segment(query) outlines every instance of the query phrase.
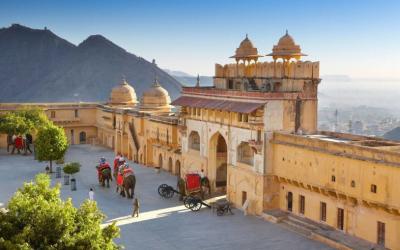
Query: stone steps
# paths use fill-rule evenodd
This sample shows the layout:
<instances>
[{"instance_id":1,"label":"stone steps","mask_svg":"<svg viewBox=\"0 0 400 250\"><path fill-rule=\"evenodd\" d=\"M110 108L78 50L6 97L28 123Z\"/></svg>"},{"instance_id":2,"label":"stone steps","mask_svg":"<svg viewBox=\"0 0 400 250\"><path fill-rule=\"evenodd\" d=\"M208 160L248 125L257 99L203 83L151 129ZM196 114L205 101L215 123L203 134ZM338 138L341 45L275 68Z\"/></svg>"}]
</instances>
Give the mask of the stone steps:
<instances>
[{"instance_id":1,"label":"stone steps","mask_svg":"<svg viewBox=\"0 0 400 250\"><path fill-rule=\"evenodd\" d=\"M382 247L354 236L349 235L330 226L319 223L310 219L292 214L288 212L277 209L273 210L265 211L261 216L263 219L273 223L277 223L284 228L304 236L311 239L322 242L336 249L345 250L350 250L352 249L357 250L386 249Z\"/></svg>"}]
</instances>

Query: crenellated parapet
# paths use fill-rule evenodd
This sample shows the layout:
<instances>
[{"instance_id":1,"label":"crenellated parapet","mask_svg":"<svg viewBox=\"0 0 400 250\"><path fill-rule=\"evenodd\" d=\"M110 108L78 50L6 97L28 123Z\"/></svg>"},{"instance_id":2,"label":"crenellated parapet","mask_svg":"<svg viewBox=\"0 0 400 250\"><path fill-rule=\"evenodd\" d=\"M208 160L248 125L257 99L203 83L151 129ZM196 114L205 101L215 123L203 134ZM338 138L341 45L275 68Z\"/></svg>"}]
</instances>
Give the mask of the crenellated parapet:
<instances>
[{"instance_id":1,"label":"crenellated parapet","mask_svg":"<svg viewBox=\"0 0 400 250\"><path fill-rule=\"evenodd\" d=\"M235 64L237 63L223 65L219 64L215 64L215 78L236 78L240 77L255 78L283 78L306 79L319 79L319 62L303 61L277 62L271 61L273 62L260 62L252 64L243 64L245 63Z\"/></svg>"}]
</instances>

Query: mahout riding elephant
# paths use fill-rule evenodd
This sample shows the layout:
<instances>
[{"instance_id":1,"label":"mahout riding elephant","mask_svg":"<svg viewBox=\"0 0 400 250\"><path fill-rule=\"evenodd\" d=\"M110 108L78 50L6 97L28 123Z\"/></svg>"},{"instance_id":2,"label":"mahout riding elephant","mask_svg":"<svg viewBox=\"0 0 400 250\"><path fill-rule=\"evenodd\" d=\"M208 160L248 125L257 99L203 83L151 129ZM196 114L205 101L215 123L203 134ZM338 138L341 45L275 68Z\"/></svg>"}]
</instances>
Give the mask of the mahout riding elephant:
<instances>
[{"instance_id":1,"label":"mahout riding elephant","mask_svg":"<svg viewBox=\"0 0 400 250\"><path fill-rule=\"evenodd\" d=\"M135 188L136 182L136 178L134 174L130 174L132 175L125 176L123 180L123 189L122 196L125 197L125 192L128 199L132 199L134 195Z\"/></svg>"},{"instance_id":2,"label":"mahout riding elephant","mask_svg":"<svg viewBox=\"0 0 400 250\"><path fill-rule=\"evenodd\" d=\"M109 182L112 181L112 177L111 168L106 168L102 169L100 174L100 178L99 182L100 181L102 186L104 187L106 182L107 184L107 188L109 188L110 187Z\"/></svg>"}]
</instances>

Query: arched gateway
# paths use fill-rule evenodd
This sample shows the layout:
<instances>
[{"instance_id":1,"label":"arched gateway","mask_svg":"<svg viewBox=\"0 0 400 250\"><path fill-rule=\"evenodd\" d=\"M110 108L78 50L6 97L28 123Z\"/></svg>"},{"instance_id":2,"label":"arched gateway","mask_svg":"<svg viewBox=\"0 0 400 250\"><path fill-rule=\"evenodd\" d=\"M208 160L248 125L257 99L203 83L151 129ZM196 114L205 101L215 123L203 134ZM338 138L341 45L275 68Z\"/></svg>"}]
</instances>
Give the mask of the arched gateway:
<instances>
[{"instance_id":1,"label":"arched gateway","mask_svg":"<svg viewBox=\"0 0 400 250\"><path fill-rule=\"evenodd\" d=\"M226 192L227 178L227 144L225 138L218 132L212 136L209 143L209 153L208 172L210 180L214 180L213 183L213 187L215 191L222 192Z\"/></svg>"}]
</instances>

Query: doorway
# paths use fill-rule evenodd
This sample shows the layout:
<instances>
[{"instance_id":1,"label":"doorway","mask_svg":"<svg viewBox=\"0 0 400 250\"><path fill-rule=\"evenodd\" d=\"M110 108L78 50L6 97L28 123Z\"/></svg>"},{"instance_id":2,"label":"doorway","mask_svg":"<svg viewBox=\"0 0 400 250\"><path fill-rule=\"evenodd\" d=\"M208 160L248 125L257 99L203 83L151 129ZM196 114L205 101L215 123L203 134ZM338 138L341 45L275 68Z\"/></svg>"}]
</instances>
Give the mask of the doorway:
<instances>
[{"instance_id":1,"label":"doorway","mask_svg":"<svg viewBox=\"0 0 400 250\"><path fill-rule=\"evenodd\" d=\"M181 173L181 165L179 160L177 160L175 164L175 174L180 177Z\"/></svg>"},{"instance_id":2,"label":"doorway","mask_svg":"<svg viewBox=\"0 0 400 250\"><path fill-rule=\"evenodd\" d=\"M227 178L227 144L224 138L220 133L216 133L211 137L210 144L210 158L209 167L215 171L215 187L221 191L226 192Z\"/></svg>"},{"instance_id":3,"label":"doorway","mask_svg":"<svg viewBox=\"0 0 400 250\"><path fill-rule=\"evenodd\" d=\"M338 208L337 215L337 227L339 230L343 230L344 226L344 209L340 208Z\"/></svg>"},{"instance_id":4,"label":"doorway","mask_svg":"<svg viewBox=\"0 0 400 250\"><path fill-rule=\"evenodd\" d=\"M293 194L292 192L288 192L287 197L287 210L291 212L293 211Z\"/></svg>"},{"instance_id":5,"label":"doorway","mask_svg":"<svg viewBox=\"0 0 400 250\"><path fill-rule=\"evenodd\" d=\"M171 156L169 159L168 166L168 171L172 173L173 163Z\"/></svg>"},{"instance_id":6,"label":"doorway","mask_svg":"<svg viewBox=\"0 0 400 250\"><path fill-rule=\"evenodd\" d=\"M84 131L80 132L79 137L80 144L85 144L86 142L86 132L82 132Z\"/></svg>"}]
</instances>

